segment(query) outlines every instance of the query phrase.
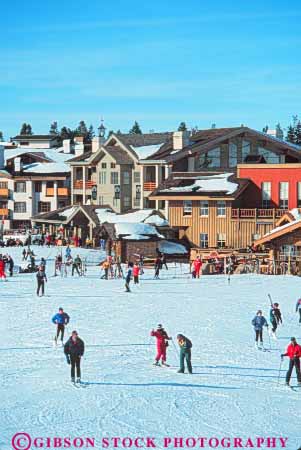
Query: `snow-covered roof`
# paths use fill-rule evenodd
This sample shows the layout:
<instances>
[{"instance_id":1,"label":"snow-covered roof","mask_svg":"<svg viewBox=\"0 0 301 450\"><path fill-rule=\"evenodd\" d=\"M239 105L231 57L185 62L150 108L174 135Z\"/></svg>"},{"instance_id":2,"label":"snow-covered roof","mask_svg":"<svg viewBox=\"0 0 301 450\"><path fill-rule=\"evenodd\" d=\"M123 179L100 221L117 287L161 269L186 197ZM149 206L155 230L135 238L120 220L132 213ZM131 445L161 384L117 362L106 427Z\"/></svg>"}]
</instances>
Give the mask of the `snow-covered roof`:
<instances>
[{"instance_id":1,"label":"snow-covered roof","mask_svg":"<svg viewBox=\"0 0 301 450\"><path fill-rule=\"evenodd\" d=\"M70 172L70 166L65 162L70 158L70 154L64 153L61 152L62 148L49 148L51 149L38 148L26 147L26 149L22 148L10 149L6 149L4 152L5 165L8 159L14 158L29 153L37 153L41 154L42 153L52 162L46 163L38 162L23 166L23 172L44 173L63 173Z\"/></svg>"},{"instance_id":2,"label":"snow-covered roof","mask_svg":"<svg viewBox=\"0 0 301 450\"><path fill-rule=\"evenodd\" d=\"M145 159L147 158L159 150L162 145L162 143L154 145L149 145L134 147L136 146L131 145L131 147L135 152L137 155L139 159Z\"/></svg>"},{"instance_id":3,"label":"snow-covered roof","mask_svg":"<svg viewBox=\"0 0 301 450\"><path fill-rule=\"evenodd\" d=\"M158 244L159 251L166 254L186 254L188 253L185 247L181 244L176 243L171 241L163 240L165 241L160 241Z\"/></svg>"},{"instance_id":4,"label":"snow-covered roof","mask_svg":"<svg viewBox=\"0 0 301 450\"><path fill-rule=\"evenodd\" d=\"M140 223L142 222L152 224L159 226L163 226L168 224L168 221L155 214L151 215L153 211L152 209L147 209L139 210L134 212L122 214L117 214L113 212L108 209L96 209L95 212L97 215L100 222L101 223L107 222L116 224L117 223Z\"/></svg>"},{"instance_id":5,"label":"snow-covered roof","mask_svg":"<svg viewBox=\"0 0 301 450\"><path fill-rule=\"evenodd\" d=\"M120 222L115 224L116 237L124 236L128 235L128 239L136 239L132 236L155 236L161 238L165 237L158 232L154 226L148 224L142 223L134 223Z\"/></svg>"},{"instance_id":6,"label":"snow-covered roof","mask_svg":"<svg viewBox=\"0 0 301 450\"><path fill-rule=\"evenodd\" d=\"M71 207L66 209L60 213L60 216L65 217L67 220L78 208L78 206L73 206Z\"/></svg>"},{"instance_id":7,"label":"snow-covered roof","mask_svg":"<svg viewBox=\"0 0 301 450\"><path fill-rule=\"evenodd\" d=\"M233 173L223 173L214 175L202 176L198 179L196 179L194 183L188 186L172 187L166 189L162 189L161 192L218 192L222 191L228 194L233 194L237 189L239 185L231 181L229 181L229 177L233 175Z\"/></svg>"},{"instance_id":8,"label":"snow-covered roof","mask_svg":"<svg viewBox=\"0 0 301 450\"><path fill-rule=\"evenodd\" d=\"M279 226L273 229L264 235L264 237L269 236L277 232L294 225L301 222L301 216L300 214L299 218L294 221L286 223L286 224Z\"/></svg>"}]
</instances>

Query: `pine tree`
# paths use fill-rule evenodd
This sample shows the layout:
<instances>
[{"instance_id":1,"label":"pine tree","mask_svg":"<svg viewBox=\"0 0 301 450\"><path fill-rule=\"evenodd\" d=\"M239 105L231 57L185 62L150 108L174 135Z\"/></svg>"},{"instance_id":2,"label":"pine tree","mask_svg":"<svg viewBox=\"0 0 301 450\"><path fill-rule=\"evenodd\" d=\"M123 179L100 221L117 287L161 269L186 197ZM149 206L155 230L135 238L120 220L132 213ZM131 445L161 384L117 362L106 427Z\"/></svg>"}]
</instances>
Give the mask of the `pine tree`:
<instances>
[{"instance_id":1,"label":"pine tree","mask_svg":"<svg viewBox=\"0 0 301 450\"><path fill-rule=\"evenodd\" d=\"M87 133L86 137L85 141L86 139L86 142L92 142L92 140L95 135L94 129L92 124L91 126L90 124L90 126Z\"/></svg>"},{"instance_id":2,"label":"pine tree","mask_svg":"<svg viewBox=\"0 0 301 450\"><path fill-rule=\"evenodd\" d=\"M20 130L20 135L26 135L27 128L27 124L25 123L23 123Z\"/></svg>"},{"instance_id":3,"label":"pine tree","mask_svg":"<svg viewBox=\"0 0 301 450\"><path fill-rule=\"evenodd\" d=\"M75 131L76 135L78 135L84 137L85 140L88 134L88 130L86 125L84 121L82 119L79 123L79 124Z\"/></svg>"},{"instance_id":4,"label":"pine tree","mask_svg":"<svg viewBox=\"0 0 301 450\"><path fill-rule=\"evenodd\" d=\"M56 137L59 133L58 129L58 125L56 121L55 121L51 123L49 133L51 135L55 135Z\"/></svg>"},{"instance_id":5,"label":"pine tree","mask_svg":"<svg viewBox=\"0 0 301 450\"><path fill-rule=\"evenodd\" d=\"M118 129L115 134L117 135L121 135L122 133L120 129Z\"/></svg>"},{"instance_id":6,"label":"pine tree","mask_svg":"<svg viewBox=\"0 0 301 450\"><path fill-rule=\"evenodd\" d=\"M295 130L293 126L291 125L290 124L287 130L286 140L289 142L294 143L295 143L295 138L296 138L295 134Z\"/></svg>"},{"instance_id":7,"label":"pine tree","mask_svg":"<svg viewBox=\"0 0 301 450\"><path fill-rule=\"evenodd\" d=\"M20 131L20 135L33 135L32 128L30 124L24 123L23 123Z\"/></svg>"},{"instance_id":8,"label":"pine tree","mask_svg":"<svg viewBox=\"0 0 301 450\"><path fill-rule=\"evenodd\" d=\"M61 140L67 139L71 139L71 141L74 137L74 132L69 128L65 126L64 125L61 129L60 134Z\"/></svg>"},{"instance_id":9,"label":"pine tree","mask_svg":"<svg viewBox=\"0 0 301 450\"><path fill-rule=\"evenodd\" d=\"M269 128L269 126L267 125L261 130L265 133L267 133L267 132Z\"/></svg>"},{"instance_id":10,"label":"pine tree","mask_svg":"<svg viewBox=\"0 0 301 450\"><path fill-rule=\"evenodd\" d=\"M283 140L284 138L284 133L282 128L279 122L278 122L276 126L276 137L279 139Z\"/></svg>"},{"instance_id":11,"label":"pine tree","mask_svg":"<svg viewBox=\"0 0 301 450\"><path fill-rule=\"evenodd\" d=\"M114 131L113 130L109 130L108 135L109 138L113 133L114 135Z\"/></svg>"},{"instance_id":12,"label":"pine tree","mask_svg":"<svg viewBox=\"0 0 301 450\"><path fill-rule=\"evenodd\" d=\"M301 145L301 121L299 120L296 125L295 130L295 144L300 145Z\"/></svg>"},{"instance_id":13,"label":"pine tree","mask_svg":"<svg viewBox=\"0 0 301 450\"><path fill-rule=\"evenodd\" d=\"M3 133L4 132L0 131L0 142L3 142L4 140Z\"/></svg>"},{"instance_id":14,"label":"pine tree","mask_svg":"<svg viewBox=\"0 0 301 450\"><path fill-rule=\"evenodd\" d=\"M135 121L133 126L132 127L129 131L129 134L137 134L141 135L142 133L141 129L137 121Z\"/></svg>"},{"instance_id":15,"label":"pine tree","mask_svg":"<svg viewBox=\"0 0 301 450\"><path fill-rule=\"evenodd\" d=\"M179 125L177 130L180 131L186 131L187 129L186 123L185 122L181 122Z\"/></svg>"}]
</instances>

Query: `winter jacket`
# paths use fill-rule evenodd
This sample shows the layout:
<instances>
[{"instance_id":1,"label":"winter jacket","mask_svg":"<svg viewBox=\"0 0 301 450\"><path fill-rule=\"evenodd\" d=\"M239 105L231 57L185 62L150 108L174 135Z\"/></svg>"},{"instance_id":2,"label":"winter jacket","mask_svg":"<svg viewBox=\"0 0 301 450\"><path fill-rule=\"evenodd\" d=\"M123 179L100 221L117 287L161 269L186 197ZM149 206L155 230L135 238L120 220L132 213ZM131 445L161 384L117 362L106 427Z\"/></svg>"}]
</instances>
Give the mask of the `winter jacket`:
<instances>
[{"instance_id":1,"label":"winter jacket","mask_svg":"<svg viewBox=\"0 0 301 450\"><path fill-rule=\"evenodd\" d=\"M178 343L181 349L186 350L191 349L192 347L192 343L188 338L183 335L182 334L180 339L178 339Z\"/></svg>"},{"instance_id":2,"label":"winter jacket","mask_svg":"<svg viewBox=\"0 0 301 450\"><path fill-rule=\"evenodd\" d=\"M47 281L47 277L44 271L38 271L36 274L37 280L41 282L44 282L44 280Z\"/></svg>"},{"instance_id":3,"label":"winter jacket","mask_svg":"<svg viewBox=\"0 0 301 450\"><path fill-rule=\"evenodd\" d=\"M133 276L135 277L139 276L140 269L139 266L134 266L133 269Z\"/></svg>"},{"instance_id":4,"label":"winter jacket","mask_svg":"<svg viewBox=\"0 0 301 450\"><path fill-rule=\"evenodd\" d=\"M168 343L165 341L170 339L167 333L164 329L163 329L155 331L153 329L150 334L155 337L156 337L157 341L157 350L167 347Z\"/></svg>"},{"instance_id":5,"label":"winter jacket","mask_svg":"<svg viewBox=\"0 0 301 450\"><path fill-rule=\"evenodd\" d=\"M197 259L193 262L193 267L196 273L197 271L197 274L200 270L202 266L202 261Z\"/></svg>"},{"instance_id":6,"label":"winter jacket","mask_svg":"<svg viewBox=\"0 0 301 450\"><path fill-rule=\"evenodd\" d=\"M278 308L271 308L270 313L270 322L276 321L277 324L282 323L282 319L281 312Z\"/></svg>"},{"instance_id":7,"label":"winter jacket","mask_svg":"<svg viewBox=\"0 0 301 450\"><path fill-rule=\"evenodd\" d=\"M291 342L287 348L287 350L285 354L282 355L284 356L288 356L290 359L299 358L301 357L301 347L299 344L293 345Z\"/></svg>"},{"instance_id":8,"label":"winter jacket","mask_svg":"<svg viewBox=\"0 0 301 450\"><path fill-rule=\"evenodd\" d=\"M70 337L64 346L64 351L65 355L76 356L83 356L84 352L84 343L78 336L75 342L73 341L72 337Z\"/></svg>"},{"instance_id":9,"label":"winter jacket","mask_svg":"<svg viewBox=\"0 0 301 450\"><path fill-rule=\"evenodd\" d=\"M252 321L252 325L253 325L255 330L257 331L261 331L263 328L263 326L268 326L266 319L262 316L256 315Z\"/></svg>"},{"instance_id":10,"label":"winter jacket","mask_svg":"<svg viewBox=\"0 0 301 450\"><path fill-rule=\"evenodd\" d=\"M0 260L0 272L4 272L5 270L5 262L2 260Z\"/></svg>"},{"instance_id":11,"label":"winter jacket","mask_svg":"<svg viewBox=\"0 0 301 450\"><path fill-rule=\"evenodd\" d=\"M69 315L68 314L64 312L65 313L58 313L53 316L52 321L55 324L62 324L67 325L69 323L70 319Z\"/></svg>"},{"instance_id":12,"label":"winter jacket","mask_svg":"<svg viewBox=\"0 0 301 450\"><path fill-rule=\"evenodd\" d=\"M296 304L296 313L300 308L301 310L301 298L299 299L298 300Z\"/></svg>"},{"instance_id":13,"label":"winter jacket","mask_svg":"<svg viewBox=\"0 0 301 450\"><path fill-rule=\"evenodd\" d=\"M133 272L132 268L129 268L126 276L126 283L129 283L131 281L132 273Z\"/></svg>"}]
</instances>

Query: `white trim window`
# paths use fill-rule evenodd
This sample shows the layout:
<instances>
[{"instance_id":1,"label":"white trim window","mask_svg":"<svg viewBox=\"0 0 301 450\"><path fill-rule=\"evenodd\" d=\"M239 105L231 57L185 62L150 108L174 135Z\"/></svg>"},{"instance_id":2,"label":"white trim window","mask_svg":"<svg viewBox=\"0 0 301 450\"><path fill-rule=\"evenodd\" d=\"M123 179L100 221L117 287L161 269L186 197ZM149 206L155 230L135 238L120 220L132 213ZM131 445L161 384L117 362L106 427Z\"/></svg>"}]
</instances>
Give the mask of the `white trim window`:
<instances>
[{"instance_id":1,"label":"white trim window","mask_svg":"<svg viewBox=\"0 0 301 450\"><path fill-rule=\"evenodd\" d=\"M26 202L14 202L14 212L17 213L26 213Z\"/></svg>"},{"instance_id":2,"label":"white trim window","mask_svg":"<svg viewBox=\"0 0 301 450\"><path fill-rule=\"evenodd\" d=\"M208 248L208 234L206 233L201 233L200 236L200 248Z\"/></svg>"},{"instance_id":3,"label":"white trim window","mask_svg":"<svg viewBox=\"0 0 301 450\"><path fill-rule=\"evenodd\" d=\"M26 193L26 182L24 181L17 181L16 183L15 181L15 186L13 187L15 187L14 191L17 193Z\"/></svg>"},{"instance_id":4,"label":"white trim window","mask_svg":"<svg viewBox=\"0 0 301 450\"><path fill-rule=\"evenodd\" d=\"M209 215L209 204L208 200L201 200L200 203L200 216L204 217L208 217Z\"/></svg>"},{"instance_id":5,"label":"white trim window","mask_svg":"<svg viewBox=\"0 0 301 450\"><path fill-rule=\"evenodd\" d=\"M222 200L218 201L217 202L217 216L220 217L225 217L226 215L226 202Z\"/></svg>"},{"instance_id":6,"label":"white trim window","mask_svg":"<svg viewBox=\"0 0 301 450\"><path fill-rule=\"evenodd\" d=\"M186 216L191 216L192 214L192 200L184 200L183 203L183 215Z\"/></svg>"},{"instance_id":7,"label":"white trim window","mask_svg":"<svg viewBox=\"0 0 301 450\"><path fill-rule=\"evenodd\" d=\"M99 174L99 184L106 184L106 172L104 171L100 171Z\"/></svg>"},{"instance_id":8,"label":"white trim window","mask_svg":"<svg viewBox=\"0 0 301 450\"><path fill-rule=\"evenodd\" d=\"M226 246L226 234L224 233L218 233L217 236L217 247L220 248L225 248Z\"/></svg>"},{"instance_id":9,"label":"white trim window","mask_svg":"<svg viewBox=\"0 0 301 450\"><path fill-rule=\"evenodd\" d=\"M280 182L279 185L279 207L282 209L288 209L289 190L289 183L287 182Z\"/></svg>"},{"instance_id":10,"label":"white trim window","mask_svg":"<svg viewBox=\"0 0 301 450\"><path fill-rule=\"evenodd\" d=\"M111 173L111 184L118 184L119 178L118 174L119 175L120 174L116 171L112 172Z\"/></svg>"},{"instance_id":11,"label":"white trim window","mask_svg":"<svg viewBox=\"0 0 301 450\"><path fill-rule=\"evenodd\" d=\"M265 208L269 208L271 204L271 182L263 182L261 183L262 201L262 207Z\"/></svg>"},{"instance_id":12,"label":"white trim window","mask_svg":"<svg viewBox=\"0 0 301 450\"><path fill-rule=\"evenodd\" d=\"M140 175L141 175L139 171L135 171L134 174L134 183L140 183L140 179L141 179Z\"/></svg>"}]
</instances>

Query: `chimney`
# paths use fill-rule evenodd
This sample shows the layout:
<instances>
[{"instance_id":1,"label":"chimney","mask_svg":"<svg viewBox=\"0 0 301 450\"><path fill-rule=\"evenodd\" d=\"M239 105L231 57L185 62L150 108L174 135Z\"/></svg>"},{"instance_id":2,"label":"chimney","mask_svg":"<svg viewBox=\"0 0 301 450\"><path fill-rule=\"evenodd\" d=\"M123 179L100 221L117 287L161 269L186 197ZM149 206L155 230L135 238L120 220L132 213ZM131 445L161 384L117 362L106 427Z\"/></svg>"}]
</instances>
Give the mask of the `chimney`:
<instances>
[{"instance_id":1,"label":"chimney","mask_svg":"<svg viewBox=\"0 0 301 450\"><path fill-rule=\"evenodd\" d=\"M92 152L95 153L98 151L102 143L102 138L98 136L94 136L96 137L93 137L92 142Z\"/></svg>"},{"instance_id":2,"label":"chimney","mask_svg":"<svg viewBox=\"0 0 301 450\"><path fill-rule=\"evenodd\" d=\"M70 139L64 139L63 142L63 153L69 154L70 152Z\"/></svg>"},{"instance_id":3,"label":"chimney","mask_svg":"<svg viewBox=\"0 0 301 450\"><path fill-rule=\"evenodd\" d=\"M5 165L4 156L4 146L0 144L0 169L4 169Z\"/></svg>"},{"instance_id":4,"label":"chimney","mask_svg":"<svg viewBox=\"0 0 301 450\"><path fill-rule=\"evenodd\" d=\"M84 138L81 136L79 136L74 138L74 148L75 156L78 156L83 154L84 152Z\"/></svg>"},{"instance_id":5,"label":"chimney","mask_svg":"<svg viewBox=\"0 0 301 450\"><path fill-rule=\"evenodd\" d=\"M23 165L20 157L16 157L14 160L14 168L15 172L21 172L23 169Z\"/></svg>"},{"instance_id":6,"label":"chimney","mask_svg":"<svg viewBox=\"0 0 301 450\"><path fill-rule=\"evenodd\" d=\"M189 140L190 132L187 130L183 131L179 131L173 132L173 149L176 150L180 150L189 145Z\"/></svg>"}]
</instances>

